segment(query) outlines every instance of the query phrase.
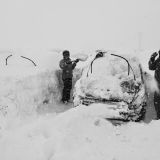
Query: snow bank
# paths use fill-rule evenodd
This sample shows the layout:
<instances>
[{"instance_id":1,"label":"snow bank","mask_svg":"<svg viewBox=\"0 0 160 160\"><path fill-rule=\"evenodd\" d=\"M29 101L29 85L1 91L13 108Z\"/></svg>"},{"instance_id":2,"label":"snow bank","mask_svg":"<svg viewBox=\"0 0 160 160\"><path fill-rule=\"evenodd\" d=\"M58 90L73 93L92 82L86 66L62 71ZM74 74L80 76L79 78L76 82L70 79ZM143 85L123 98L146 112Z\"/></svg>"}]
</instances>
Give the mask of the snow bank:
<instances>
[{"instance_id":1,"label":"snow bank","mask_svg":"<svg viewBox=\"0 0 160 160\"><path fill-rule=\"evenodd\" d=\"M1 117L0 127L2 122L6 122L6 119L18 116L23 118L29 115L33 115L37 113L38 110L47 104L55 104L61 97L61 93L58 87L58 80L55 74L55 71L40 71L32 70L32 75L29 75L25 77L18 77L8 76L0 77L0 89L1 87L0 94L0 119Z\"/></svg>"},{"instance_id":2,"label":"snow bank","mask_svg":"<svg viewBox=\"0 0 160 160\"><path fill-rule=\"evenodd\" d=\"M103 118L106 109L107 108L101 105L96 105L87 107L83 106L71 109L70 110L60 114L55 117L53 114L40 118L29 124L9 132L1 132L0 147L0 158L4 160L29 160L27 159L33 160L37 159L38 160L64 160L68 159L73 160L95 160L99 159L118 160L136 160L151 160L149 159L159 160L159 152L158 150L160 146L159 136L160 132L159 128L160 122L158 121L154 121L148 125L141 123L129 123L125 125L119 126L114 126Z\"/></svg>"},{"instance_id":3,"label":"snow bank","mask_svg":"<svg viewBox=\"0 0 160 160\"><path fill-rule=\"evenodd\" d=\"M1 61L0 72L1 72L0 79L0 126L2 128L12 128L14 123L17 123L20 119L24 119L28 117L36 116L39 110L44 110L50 104L55 104L61 97L61 92L59 88L59 84L58 79L56 76L56 72L59 66L58 65L59 58L56 53L49 53L42 50L41 53L33 50L15 50L11 51L1 52L0 57ZM28 60L21 57L21 56L25 56L25 57L29 58L35 62L36 66L34 66L32 62ZM6 59L9 55L13 55L8 58L6 66ZM56 65L58 66L53 66L53 64Z\"/></svg>"},{"instance_id":4,"label":"snow bank","mask_svg":"<svg viewBox=\"0 0 160 160\"><path fill-rule=\"evenodd\" d=\"M107 51L106 55L105 53L103 57L104 58L98 58L94 61L95 56L94 54L89 57L87 63L88 63L84 69L83 72L82 76L75 88L75 104L79 104L76 102L77 96L82 97L86 95L90 95L97 98L112 99L118 99L128 101L132 101L133 97L131 94L122 90L122 84L127 81L134 85L140 83L141 85L141 78L139 64L139 60L135 56L123 55L123 57L127 58L133 70L131 70L128 66L127 62L123 59L112 55L113 53L117 55L119 54L112 51ZM143 95L144 90L143 86L141 90L143 90L141 94ZM128 74L128 70L130 71L129 76ZM134 75L135 77L136 80L134 80Z\"/></svg>"},{"instance_id":5,"label":"snow bank","mask_svg":"<svg viewBox=\"0 0 160 160\"><path fill-rule=\"evenodd\" d=\"M61 71L59 67L59 62L63 56L60 52L40 50L33 50L27 49L29 50L18 50L2 52L0 55L1 62L5 62L0 64L0 73L1 71L0 80L0 127L4 128L5 127L11 127L16 117L21 118L25 118L31 116L35 116L39 114L43 114L49 112L57 112L64 111L65 107L61 105L61 108L56 105L60 103L63 84L61 78ZM73 85L74 85L76 81L80 77L81 73L81 69L77 68L74 70ZM21 57L21 56L26 57L32 60L36 65L36 66L29 60ZM74 55L77 57L86 57L83 55ZM7 59L7 66L6 63L6 59L9 55L13 55Z\"/></svg>"}]
</instances>

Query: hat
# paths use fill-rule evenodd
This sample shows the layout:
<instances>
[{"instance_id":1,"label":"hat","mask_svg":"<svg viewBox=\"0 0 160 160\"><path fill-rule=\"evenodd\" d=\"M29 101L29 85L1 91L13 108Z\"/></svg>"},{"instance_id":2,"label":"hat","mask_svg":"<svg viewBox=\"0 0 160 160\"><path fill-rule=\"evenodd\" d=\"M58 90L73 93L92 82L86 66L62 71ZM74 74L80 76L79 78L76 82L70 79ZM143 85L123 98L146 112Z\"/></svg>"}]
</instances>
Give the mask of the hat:
<instances>
[{"instance_id":1,"label":"hat","mask_svg":"<svg viewBox=\"0 0 160 160\"><path fill-rule=\"evenodd\" d=\"M63 56L69 56L70 54L68 50L64 50L66 51L63 51Z\"/></svg>"}]
</instances>

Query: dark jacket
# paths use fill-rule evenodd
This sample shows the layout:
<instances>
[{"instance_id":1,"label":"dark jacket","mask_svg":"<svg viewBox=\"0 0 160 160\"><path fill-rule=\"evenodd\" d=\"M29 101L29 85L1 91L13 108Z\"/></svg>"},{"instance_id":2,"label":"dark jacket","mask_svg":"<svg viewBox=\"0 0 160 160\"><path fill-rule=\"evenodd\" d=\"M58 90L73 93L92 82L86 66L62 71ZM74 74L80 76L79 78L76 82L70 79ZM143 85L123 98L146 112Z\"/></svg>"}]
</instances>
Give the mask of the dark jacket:
<instances>
[{"instance_id":1,"label":"dark jacket","mask_svg":"<svg viewBox=\"0 0 160 160\"><path fill-rule=\"evenodd\" d=\"M155 79L157 80L159 88L160 88L160 58L155 59L155 57L151 57L149 61L149 69L151 70L155 70Z\"/></svg>"},{"instance_id":2,"label":"dark jacket","mask_svg":"<svg viewBox=\"0 0 160 160\"><path fill-rule=\"evenodd\" d=\"M62 79L65 80L67 78L72 78L73 76L73 69L75 68L76 64L75 62L72 62L70 58L68 60L62 59L59 64L59 65L62 70Z\"/></svg>"}]
</instances>

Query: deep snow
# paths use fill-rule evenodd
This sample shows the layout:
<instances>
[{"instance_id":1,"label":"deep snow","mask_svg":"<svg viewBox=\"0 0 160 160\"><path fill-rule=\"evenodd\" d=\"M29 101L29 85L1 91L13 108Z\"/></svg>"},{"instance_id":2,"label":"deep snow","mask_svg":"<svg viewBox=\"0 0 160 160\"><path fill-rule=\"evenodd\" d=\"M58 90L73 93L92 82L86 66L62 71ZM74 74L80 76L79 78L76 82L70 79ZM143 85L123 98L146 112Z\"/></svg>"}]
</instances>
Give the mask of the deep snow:
<instances>
[{"instance_id":1,"label":"deep snow","mask_svg":"<svg viewBox=\"0 0 160 160\"><path fill-rule=\"evenodd\" d=\"M61 97L61 87L59 82L60 78L60 73L58 63L61 58L60 52L44 51L40 54L41 51L23 51L19 50L18 54L14 54L14 58L8 60L8 66L5 65L5 59L8 53L1 54L2 64L1 62L0 91L0 159L5 160L67 160L79 160L83 159L92 160L122 160L134 159L141 160L159 159L159 152L158 148L160 147L159 138L160 130L159 128L160 122L153 120L149 123L130 123L119 126L115 126L104 119L106 113L108 113L107 108L101 104L93 105L88 107L84 106L81 106L74 108L70 105L58 104ZM34 59L37 65L36 67L32 64L23 60L19 57L21 55ZM81 63L77 68L74 75L74 81L78 78L81 72L80 68L84 65ZM148 55L142 54L143 60L149 58ZM143 68L147 67L145 62Z\"/></svg>"}]
</instances>

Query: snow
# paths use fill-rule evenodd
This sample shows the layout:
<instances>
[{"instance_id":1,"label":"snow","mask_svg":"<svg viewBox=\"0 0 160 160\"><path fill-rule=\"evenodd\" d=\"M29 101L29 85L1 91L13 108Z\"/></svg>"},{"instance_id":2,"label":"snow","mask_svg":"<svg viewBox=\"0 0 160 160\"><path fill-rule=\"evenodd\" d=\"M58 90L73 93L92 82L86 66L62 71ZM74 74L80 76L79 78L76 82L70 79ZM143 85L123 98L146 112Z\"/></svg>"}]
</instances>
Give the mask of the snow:
<instances>
[{"instance_id":1,"label":"snow","mask_svg":"<svg viewBox=\"0 0 160 160\"><path fill-rule=\"evenodd\" d=\"M131 102L133 99L134 94L131 94L127 92L125 87L121 88L125 81L126 82L132 84L134 87L135 85L140 86L140 91L136 93L138 95L134 103L136 105L140 108L140 106L145 100L144 96L145 94L145 88L141 81L141 77L139 65L140 63L137 57L130 55L126 54L122 55L124 57L128 59L130 64L131 65L133 70L130 69L130 72L128 76L128 66L127 62L123 59L113 55L119 55L119 52L113 51L106 51L106 53L104 53L103 57L98 58L95 60L96 53L90 56L88 59L86 67L84 67L83 71L82 76L78 81L75 87L74 97L74 102L75 106L81 104L82 98L83 97L84 98L88 95L90 95L98 99L102 99L109 100L113 99L120 100L126 102ZM125 112L128 105L124 103L118 105L122 107L123 107ZM148 86L149 85L151 81L148 80L147 85ZM134 78L135 75L135 80Z\"/></svg>"},{"instance_id":2,"label":"snow","mask_svg":"<svg viewBox=\"0 0 160 160\"><path fill-rule=\"evenodd\" d=\"M159 160L160 134L160 128L159 130L160 120L153 120L149 123L142 122L138 123L131 122L116 126L105 119L106 115L107 114L111 115L103 104L94 104L87 107L85 106L81 106L73 108L70 104L66 106L58 102L61 97L61 89L59 85L59 80L56 75L58 69L58 63L61 58L60 52L43 51L20 51L16 56L14 53L14 58L8 61L8 66L5 65L5 58L8 52L0 55L3 60L0 69L1 72L0 81L0 159L5 160L69 160L104 160L129 160L151 160L149 159ZM33 59L37 65L36 67L29 62L20 61L20 55ZM84 66L84 62L81 62L80 67ZM143 58L147 58L145 54Z\"/></svg>"},{"instance_id":3,"label":"snow","mask_svg":"<svg viewBox=\"0 0 160 160\"><path fill-rule=\"evenodd\" d=\"M21 159L26 160L30 159L32 160L36 159L43 160L52 159L56 160L71 159L71 160L75 159L79 160L83 158L84 160L91 159L105 159L114 160L112 159L120 160L135 159L144 160L153 158L159 160L159 155L158 148L160 147L159 138L160 131L159 128L159 121L154 121L150 124L138 123L131 123L120 126L113 126L110 122L106 121L103 117L106 107L99 105L87 107L83 106L71 109L67 111L56 116L51 114L46 116L37 118L34 122L18 128L14 130L7 131L1 134L0 147L0 154L3 160L8 160L10 159L15 160L19 160Z\"/></svg>"}]
</instances>

